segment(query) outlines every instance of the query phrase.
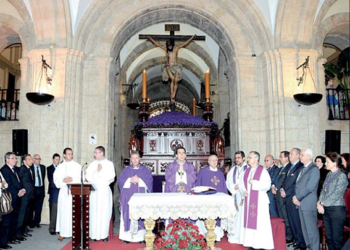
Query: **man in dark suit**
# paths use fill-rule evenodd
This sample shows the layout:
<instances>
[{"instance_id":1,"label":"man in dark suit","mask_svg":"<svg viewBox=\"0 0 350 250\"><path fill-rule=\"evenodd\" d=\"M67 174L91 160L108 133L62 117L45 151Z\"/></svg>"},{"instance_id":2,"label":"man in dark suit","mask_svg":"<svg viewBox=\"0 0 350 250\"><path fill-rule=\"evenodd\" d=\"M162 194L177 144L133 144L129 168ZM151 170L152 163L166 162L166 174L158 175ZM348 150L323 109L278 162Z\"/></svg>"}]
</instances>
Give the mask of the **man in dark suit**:
<instances>
[{"instance_id":1,"label":"man in dark suit","mask_svg":"<svg viewBox=\"0 0 350 250\"><path fill-rule=\"evenodd\" d=\"M22 186L19 178L17 172L16 165L17 161L15 153L11 152L7 152L4 157L6 164L0 169L1 173L8 184L7 190L11 193L12 199L12 204L13 210L11 213L2 216L2 225L0 229L0 249L8 249L13 248L7 244L18 244L21 242L15 239L15 232L17 224L17 217L18 215L20 198L24 195L26 191Z\"/></svg>"},{"instance_id":2,"label":"man in dark suit","mask_svg":"<svg viewBox=\"0 0 350 250\"><path fill-rule=\"evenodd\" d=\"M267 155L264 160L265 166L270 176L271 180L271 185L276 182L280 169L277 167L279 166L274 165L273 160L274 162L274 157L271 155ZM270 214L271 216L278 217L278 213L276 201L275 196L270 189L267 193L268 196L270 201L269 208Z\"/></svg>"},{"instance_id":3,"label":"man in dark suit","mask_svg":"<svg viewBox=\"0 0 350 250\"><path fill-rule=\"evenodd\" d=\"M50 216L50 220L49 231L51 235L56 235L56 228L57 210L57 206L59 190L54 183L54 181L53 176L56 169L59 164L60 160L60 155L56 153L52 156L53 162L54 163L47 168L47 173L49 185L48 190L49 198Z\"/></svg>"},{"instance_id":4,"label":"man in dark suit","mask_svg":"<svg viewBox=\"0 0 350 250\"><path fill-rule=\"evenodd\" d=\"M299 215L299 211L293 203L293 197L295 194L295 186L296 180L299 174L303 167L303 164L299 161L300 153L300 149L294 147L290 152L289 156L291 165L286 177L285 178L280 189L280 196L285 199L286 209L291 231L294 239L294 245L295 249L306 249L306 244L303 235Z\"/></svg>"},{"instance_id":5,"label":"man in dark suit","mask_svg":"<svg viewBox=\"0 0 350 250\"><path fill-rule=\"evenodd\" d=\"M45 187L44 182L45 184L45 178L46 168L45 166L40 164L41 159L39 154L35 154L34 157L34 163L31 169L34 174L34 184L33 203L34 217L32 213L31 216L31 220L32 218L30 225L31 228L35 227L40 228L41 216L42 208L45 195Z\"/></svg>"},{"instance_id":6,"label":"man in dark suit","mask_svg":"<svg viewBox=\"0 0 350 250\"><path fill-rule=\"evenodd\" d=\"M286 205L285 199L280 196L279 191L283 183L284 179L285 179L290 168L291 164L289 161L289 152L287 151L282 151L280 154L279 160L282 166L278 176L275 183L272 184L272 193L275 195L279 217L283 219L285 222L286 242L289 243L293 242L293 237L291 231L287 214Z\"/></svg>"},{"instance_id":7,"label":"man in dark suit","mask_svg":"<svg viewBox=\"0 0 350 250\"><path fill-rule=\"evenodd\" d=\"M320 177L320 172L317 166L313 163L312 158L312 154L313 154L311 149L305 149L301 151L300 160L303 164L303 169L299 174L296 181L295 194L293 197L293 202L299 209L299 213L300 219L303 235L307 245L308 249L315 250L319 250L319 244L320 244L318 228L317 223L317 192L318 184Z\"/></svg>"},{"instance_id":8,"label":"man in dark suit","mask_svg":"<svg viewBox=\"0 0 350 250\"><path fill-rule=\"evenodd\" d=\"M29 219L29 215L32 210L32 202L34 186L34 177L32 172L30 168L33 163L33 157L29 154L25 154L22 158L23 165L18 169L18 175L23 186L26 191L25 195L21 198L21 202L17 222L16 239L20 239L23 237L28 237L32 235L28 233L28 227L30 222Z\"/></svg>"}]
</instances>

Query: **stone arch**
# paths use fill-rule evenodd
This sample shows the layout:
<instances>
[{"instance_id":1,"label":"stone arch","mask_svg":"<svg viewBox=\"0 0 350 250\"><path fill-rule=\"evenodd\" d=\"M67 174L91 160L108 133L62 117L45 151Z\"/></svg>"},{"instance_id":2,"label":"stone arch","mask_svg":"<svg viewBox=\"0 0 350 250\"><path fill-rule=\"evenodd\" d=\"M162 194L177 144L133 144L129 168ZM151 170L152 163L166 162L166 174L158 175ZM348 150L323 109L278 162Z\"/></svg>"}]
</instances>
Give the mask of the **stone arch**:
<instances>
[{"instance_id":1,"label":"stone arch","mask_svg":"<svg viewBox=\"0 0 350 250\"><path fill-rule=\"evenodd\" d=\"M304 49L308 49L311 47L312 31L314 20L318 5L318 1L308 0L302 2L303 6L299 8L295 8L295 1L279 1L277 8L276 20L275 37L275 47L278 48L282 47L285 48L298 46L298 48ZM303 33L299 33L299 31L303 31Z\"/></svg>"},{"instance_id":2,"label":"stone arch","mask_svg":"<svg viewBox=\"0 0 350 250\"><path fill-rule=\"evenodd\" d=\"M23 51L23 55L24 57L27 52L29 47L32 47L32 44L28 30L24 23L19 20L16 18L10 15L0 13L0 28L1 32L0 43L0 51L3 51L2 50L13 42L17 42L19 37L19 39L22 44ZM7 36L11 35L11 40L7 40ZM17 34L13 34L13 32L15 33Z\"/></svg>"},{"instance_id":3,"label":"stone arch","mask_svg":"<svg viewBox=\"0 0 350 250\"><path fill-rule=\"evenodd\" d=\"M339 13L329 17L323 21L314 36L312 47L316 50L321 54L323 53L322 51L323 43L328 33L335 29L337 29L340 27L347 27L348 31L350 26L349 17L349 13Z\"/></svg>"}]
</instances>

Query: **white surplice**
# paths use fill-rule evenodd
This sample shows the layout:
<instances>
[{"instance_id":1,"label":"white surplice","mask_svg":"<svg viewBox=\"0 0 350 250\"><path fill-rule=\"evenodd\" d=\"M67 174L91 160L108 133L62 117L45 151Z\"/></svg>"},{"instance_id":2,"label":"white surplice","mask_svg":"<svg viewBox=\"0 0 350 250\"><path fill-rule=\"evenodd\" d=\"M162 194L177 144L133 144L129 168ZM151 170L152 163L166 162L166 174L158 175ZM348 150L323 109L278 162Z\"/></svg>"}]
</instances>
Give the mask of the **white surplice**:
<instances>
[{"instance_id":1,"label":"white surplice","mask_svg":"<svg viewBox=\"0 0 350 250\"><path fill-rule=\"evenodd\" d=\"M100 160L96 160L92 162L87 169L86 174L86 180L93 185L95 190L91 191L90 198L90 225L89 230L90 238L93 239L99 240L107 238L109 234L109 229L112 213L113 201L111 189L109 185L113 182L115 177L115 173L114 164L110 161L106 159ZM99 172L98 170L98 164L101 164L102 168Z\"/></svg>"},{"instance_id":2,"label":"white surplice","mask_svg":"<svg viewBox=\"0 0 350 250\"><path fill-rule=\"evenodd\" d=\"M228 239L229 243L233 243L238 244L240 243L240 234L242 222L241 223L243 216L243 202L241 206L241 202L244 198L243 194L241 190L235 190L235 185L240 184L240 180L243 178L245 170L244 169L245 164L244 163L242 167L236 166L238 165L235 166L228 172L226 180L226 185L232 196L233 201L235 201L235 195L236 197L236 201L238 209L238 212L235 206L236 212L234 220L234 234L228 234ZM234 172L237 167L234 185L233 176Z\"/></svg>"},{"instance_id":3,"label":"white surplice","mask_svg":"<svg viewBox=\"0 0 350 250\"><path fill-rule=\"evenodd\" d=\"M57 167L54 173L54 182L56 187L60 189L58 198L57 211L56 232L60 232L60 236L65 237L72 237L72 196L67 183L63 182L63 179L67 177L72 177L73 179L72 183L80 183L81 179L81 170L82 166L73 160L68 162L64 161L59 165Z\"/></svg>"},{"instance_id":4,"label":"white surplice","mask_svg":"<svg viewBox=\"0 0 350 250\"><path fill-rule=\"evenodd\" d=\"M269 199L267 195L267 191L271 188L271 179L269 174L267 170L263 169L259 180L253 180L251 185L249 184L249 180L252 179L257 168L251 168L250 175L248 177L248 190L245 189L244 181L244 177L241 178L239 186L242 194L246 191L248 191L247 203L249 206L249 194L252 189L258 191L258 202L257 225L257 229L244 228L244 204L242 211L243 214L241 223L240 242L243 246L248 247L252 247L255 249L274 249L274 244L273 240L271 223L269 211ZM247 218L248 221L248 215Z\"/></svg>"}]
</instances>

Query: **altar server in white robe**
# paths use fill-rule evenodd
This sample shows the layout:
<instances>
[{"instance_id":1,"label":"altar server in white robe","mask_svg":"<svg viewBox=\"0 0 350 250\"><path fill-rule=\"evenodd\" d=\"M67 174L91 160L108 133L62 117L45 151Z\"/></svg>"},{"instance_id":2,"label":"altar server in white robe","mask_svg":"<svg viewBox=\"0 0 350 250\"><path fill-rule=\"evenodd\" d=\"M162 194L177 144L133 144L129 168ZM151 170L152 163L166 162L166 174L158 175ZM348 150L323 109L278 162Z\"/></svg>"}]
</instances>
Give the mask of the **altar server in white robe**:
<instances>
[{"instance_id":1,"label":"altar server in white robe","mask_svg":"<svg viewBox=\"0 0 350 250\"><path fill-rule=\"evenodd\" d=\"M60 232L60 236L58 240L62 241L65 238L72 237L72 197L71 192L67 184L76 183L80 183L81 179L81 170L82 166L73 160L73 152L71 148L64 148L63 155L65 159L60 165L58 165L54 173L54 182L56 187L60 189L58 199L57 209L57 213L56 232Z\"/></svg>"},{"instance_id":2,"label":"altar server in white robe","mask_svg":"<svg viewBox=\"0 0 350 250\"><path fill-rule=\"evenodd\" d=\"M106 243L108 240L109 230L112 213L113 202L111 189L109 185L113 182L115 177L115 173L114 164L110 161L105 158L105 148L101 146L97 146L94 151L94 155L95 161L91 162L87 169L86 174L86 180L93 185L94 191L91 192L90 199L90 221L89 234L92 241L102 240Z\"/></svg>"},{"instance_id":3,"label":"altar server in white robe","mask_svg":"<svg viewBox=\"0 0 350 250\"><path fill-rule=\"evenodd\" d=\"M269 200L267 193L271 186L271 179L269 174L265 168L258 164L260 156L258 152L252 151L249 155L248 160L249 168L245 171L244 175L239 184L241 190L245 197L244 203L243 216L240 238L240 243L249 248L248 250L259 249L274 249L274 245L269 210Z\"/></svg>"},{"instance_id":4,"label":"altar server in white robe","mask_svg":"<svg viewBox=\"0 0 350 250\"><path fill-rule=\"evenodd\" d=\"M236 213L234 219L234 234L228 234L228 239L229 243L233 243L238 244L240 243L240 234L241 226L243 215L243 204L244 198L243 194L239 189L239 185L240 181L243 177L244 173L248 166L245 162L245 155L243 151L237 151L235 154L235 161L236 165L228 172L226 180L227 189L229 190L235 203Z\"/></svg>"}]
</instances>

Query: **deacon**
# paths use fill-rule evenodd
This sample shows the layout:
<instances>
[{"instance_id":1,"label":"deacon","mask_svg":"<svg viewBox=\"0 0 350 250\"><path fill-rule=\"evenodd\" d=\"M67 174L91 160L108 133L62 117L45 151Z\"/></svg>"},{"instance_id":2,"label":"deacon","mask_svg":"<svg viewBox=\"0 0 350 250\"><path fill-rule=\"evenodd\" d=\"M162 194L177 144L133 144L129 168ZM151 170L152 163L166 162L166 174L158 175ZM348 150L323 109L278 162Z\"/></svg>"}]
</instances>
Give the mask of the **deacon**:
<instances>
[{"instance_id":1,"label":"deacon","mask_svg":"<svg viewBox=\"0 0 350 250\"><path fill-rule=\"evenodd\" d=\"M237 151L235 154L235 161L236 165L228 172L226 180L227 189L229 190L232 195L235 204L236 212L234 220L234 234L228 234L228 239L229 243L233 243L238 244L240 243L240 236L241 222L243 215L243 204L244 198L243 194L239 189L239 185L240 181L243 177L244 172L248 167L245 161L245 155L243 151Z\"/></svg>"},{"instance_id":2,"label":"deacon","mask_svg":"<svg viewBox=\"0 0 350 250\"><path fill-rule=\"evenodd\" d=\"M211 155L208 160L209 166L207 166L200 170L197 177L197 182L196 180L195 186L209 186L214 188L218 191L216 192L228 193L227 190L226 186L225 177L222 171L217 168L218 164L218 157L215 155ZM221 238L223 237L224 233L223 229L219 226L221 226L221 222L218 218L217 220L217 224L215 228L214 232L216 235L216 242L220 242ZM203 226L198 225L200 229L201 233L206 233L206 231Z\"/></svg>"},{"instance_id":3,"label":"deacon","mask_svg":"<svg viewBox=\"0 0 350 250\"><path fill-rule=\"evenodd\" d=\"M140 154L136 151L132 151L130 158L132 165L125 167L118 179L118 183L120 191L120 199L119 197L121 215L120 220L120 226L119 239L123 240L125 244L132 242L140 242L141 244L145 244L144 239L144 235L146 234L146 230L144 228L143 221L139 220L138 225L138 230L134 235L130 230L129 208L128 203L131 197L135 193L151 193L153 188L153 177L151 173L148 168L140 164Z\"/></svg>"},{"instance_id":4,"label":"deacon","mask_svg":"<svg viewBox=\"0 0 350 250\"><path fill-rule=\"evenodd\" d=\"M258 152L254 151L251 151L248 158L248 163L250 166L245 172L240 184L240 189L245 196L243 214L243 226L241 227L240 242L242 244L246 247L251 247L247 250L260 249L274 249L274 245L269 210L269 200L267 193L271 186L271 179L269 173L259 163L260 156Z\"/></svg>"},{"instance_id":5,"label":"deacon","mask_svg":"<svg viewBox=\"0 0 350 250\"><path fill-rule=\"evenodd\" d=\"M182 192L188 193L194 186L196 179L196 172L195 167L191 163L186 160L186 150L182 147L178 147L175 151L176 160L172 163L168 164L165 174L165 192L179 192L184 193Z\"/></svg>"},{"instance_id":6,"label":"deacon","mask_svg":"<svg viewBox=\"0 0 350 250\"><path fill-rule=\"evenodd\" d=\"M54 173L54 182L56 187L60 189L59 194L57 208L57 213L56 232L60 232L60 237L57 239L61 241L65 238L72 237L72 197L71 192L67 184L76 183L80 183L81 177L81 170L82 166L73 160L73 152L71 148L65 148L63 152L64 160L57 168Z\"/></svg>"},{"instance_id":7,"label":"deacon","mask_svg":"<svg viewBox=\"0 0 350 250\"><path fill-rule=\"evenodd\" d=\"M115 173L114 164L110 161L105 158L105 148L101 146L97 146L94 151L94 155L95 161L92 162L87 169L86 180L92 184L95 190L91 192L90 199L90 223L89 234L92 241L102 240L106 243L108 240L109 228L112 215L113 200L112 195L111 189L109 185L113 182L115 177Z\"/></svg>"}]
</instances>

